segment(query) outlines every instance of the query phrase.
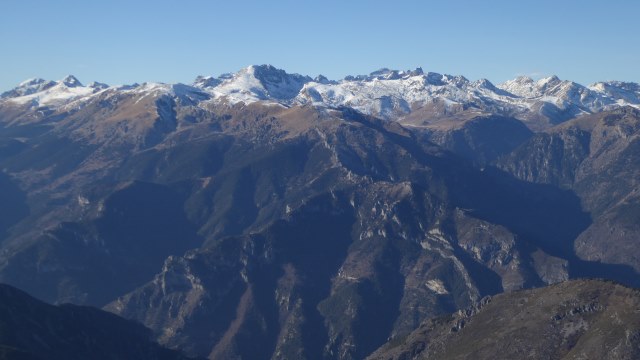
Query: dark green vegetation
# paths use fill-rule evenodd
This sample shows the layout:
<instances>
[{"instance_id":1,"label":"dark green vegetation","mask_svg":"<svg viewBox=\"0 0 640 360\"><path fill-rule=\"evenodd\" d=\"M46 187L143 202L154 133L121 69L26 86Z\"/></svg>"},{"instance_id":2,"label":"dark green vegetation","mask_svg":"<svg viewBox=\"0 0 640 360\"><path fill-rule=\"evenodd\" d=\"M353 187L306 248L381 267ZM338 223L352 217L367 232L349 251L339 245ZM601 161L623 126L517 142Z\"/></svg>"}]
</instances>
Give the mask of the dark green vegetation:
<instances>
[{"instance_id":1,"label":"dark green vegetation","mask_svg":"<svg viewBox=\"0 0 640 360\"><path fill-rule=\"evenodd\" d=\"M28 291L49 302L99 306L149 327L159 344L211 359L362 359L391 339L403 339L427 319L470 307L488 295L551 284L583 276L609 278L631 285L639 285L636 245L638 238L638 134L640 115L636 110L625 108L579 118L535 134L515 118L474 111L433 128L410 127L345 108L211 102L205 93L186 87L181 92L106 90L78 103L46 109L0 101L0 280ZM4 350L18 354L21 348Z\"/></svg>"},{"instance_id":2,"label":"dark green vegetation","mask_svg":"<svg viewBox=\"0 0 640 360\"><path fill-rule=\"evenodd\" d=\"M152 340L150 331L137 323L120 318L112 314L93 308L68 304L59 306L48 305L31 297L21 291L6 285L0 285L0 359L15 360L30 360L115 359L132 359L168 360L189 359L176 351L164 349Z\"/></svg>"},{"instance_id":3,"label":"dark green vegetation","mask_svg":"<svg viewBox=\"0 0 640 360\"><path fill-rule=\"evenodd\" d=\"M640 292L613 283L593 280L581 280L562 283L539 289L502 294L486 299L474 307L450 315L428 320L415 331L406 337L395 339L367 358L372 360L413 359L574 359L636 359L640 357Z\"/></svg>"}]
</instances>

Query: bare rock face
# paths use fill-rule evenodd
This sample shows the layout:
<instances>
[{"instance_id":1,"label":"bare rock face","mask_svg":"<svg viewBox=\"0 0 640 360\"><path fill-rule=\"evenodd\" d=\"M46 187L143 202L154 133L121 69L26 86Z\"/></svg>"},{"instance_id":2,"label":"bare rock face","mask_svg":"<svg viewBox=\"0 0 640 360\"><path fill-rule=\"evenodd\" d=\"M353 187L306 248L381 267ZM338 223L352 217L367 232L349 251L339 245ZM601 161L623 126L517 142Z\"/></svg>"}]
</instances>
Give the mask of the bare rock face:
<instances>
[{"instance_id":1,"label":"bare rock face","mask_svg":"<svg viewBox=\"0 0 640 360\"><path fill-rule=\"evenodd\" d=\"M522 358L551 359L632 359L640 356L640 331L637 307L640 303L640 292L612 283L593 280L581 280L562 283L543 288L502 294L484 299L475 306L463 311L426 321L415 332L404 338L394 339L371 355L368 359L508 359Z\"/></svg>"},{"instance_id":2,"label":"bare rock face","mask_svg":"<svg viewBox=\"0 0 640 360\"><path fill-rule=\"evenodd\" d=\"M527 250L527 245L505 227L470 217L460 210L456 215L456 232L459 246L477 261L501 276L502 288L506 291L511 291L529 287L541 280L546 284L551 284L563 281L568 279L568 260L551 256L539 250L528 255Z\"/></svg>"}]
</instances>

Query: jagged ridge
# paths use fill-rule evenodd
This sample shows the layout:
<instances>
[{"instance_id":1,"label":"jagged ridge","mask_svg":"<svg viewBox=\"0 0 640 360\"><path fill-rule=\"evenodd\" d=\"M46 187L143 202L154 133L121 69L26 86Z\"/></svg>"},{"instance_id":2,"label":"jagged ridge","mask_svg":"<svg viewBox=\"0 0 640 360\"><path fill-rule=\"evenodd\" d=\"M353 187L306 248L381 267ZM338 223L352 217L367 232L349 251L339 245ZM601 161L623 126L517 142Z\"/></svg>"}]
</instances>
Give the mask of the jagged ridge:
<instances>
[{"instance_id":1,"label":"jagged ridge","mask_svg":"<svg viewBox=\"0 0 640 360\"><path fill-rule=\"evenodd\" d=\"M348 76L339 81L331 81L320 75L314 79L308 76L287 73L270 65L252 65L233 74L224 74L216 78L199 76L191 86L179 85L185 92L208 94L199 100L229 103L271 102L288 106L306 104L322 107L336 108L342 106L352 107L364 113L403 123L408 126L426 126L419 119L449 116L456 113L491 113L518 117L527 122L532 129L539 129L582 115L625 105L640 106L640 88L638 84L612 81L596 83L588 87L553 76L536 81L526 77L519 77L496 86L486 79L471 82L463 76L444 75L432 72L425 72L420 68L410 71L382 69L368 75ZM154 91L174 92L177 85L147 84L107 88L105 84L95 83L85 87L71 75L61 81L53 82L40 79L30 80L1 95L5 102L35 106L64 106L75 100L86 100L104 91L122 92L127 91L147 92Z\"/></svg>"}]
</instances>

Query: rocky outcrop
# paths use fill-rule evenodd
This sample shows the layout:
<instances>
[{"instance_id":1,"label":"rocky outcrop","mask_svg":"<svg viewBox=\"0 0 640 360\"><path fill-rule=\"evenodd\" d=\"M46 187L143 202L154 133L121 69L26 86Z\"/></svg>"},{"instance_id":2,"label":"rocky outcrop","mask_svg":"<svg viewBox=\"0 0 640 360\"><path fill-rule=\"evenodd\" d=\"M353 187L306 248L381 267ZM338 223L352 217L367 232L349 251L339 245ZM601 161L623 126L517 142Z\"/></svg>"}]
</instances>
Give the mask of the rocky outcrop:
<instances>
[{"instance_id":1,"label":"rocky outcrop","mask_svg":"<svg viewBox=\"0 0 640 360\"><path fill-rule=\"evenodd\" d=\"M518 358L549 359L630 359L640 357L640 329L637 308L640 303L640 292L613 283L594 280L582 280L562 283L543 288L502 294L484 299L474 306L450 315L428 320L409 336L392 340L367 359L375 359L514 359Z\"/></svg>"}]
</instances>

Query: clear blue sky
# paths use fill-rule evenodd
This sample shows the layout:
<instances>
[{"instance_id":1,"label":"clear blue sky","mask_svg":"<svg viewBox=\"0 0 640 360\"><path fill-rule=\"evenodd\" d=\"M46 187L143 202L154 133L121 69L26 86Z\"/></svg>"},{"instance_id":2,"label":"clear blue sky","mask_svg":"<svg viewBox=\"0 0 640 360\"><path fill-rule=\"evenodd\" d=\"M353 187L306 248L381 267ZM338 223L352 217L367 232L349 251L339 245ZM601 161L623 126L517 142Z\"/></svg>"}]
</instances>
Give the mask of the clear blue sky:
<instances>
[{"instance_id":1,"label":"clear blue sky","mask_svg":"<svg viewBox=\"0 0 640 360\"><path fill-rule=\"evenodd\" d=\"M114 84L150 81L190 83L198 74L213 75L235 71L247 65L269 63L288 71L311 75L323 74L335 80L349 74L367 73L382 67L406 69L422 66L425 70L466 76L471 79L487 78L496 83L521 75L543 76L553 74L585 84L600 80L614 79L640 82L640 0L554 0L525 1L521 0L360 1L356 0L274 0L270 1L160 0L0 0L0 92L27 78L40 77L56 80L72 73L86 83L94 80Z\"/></svg>"}]
</instances>

